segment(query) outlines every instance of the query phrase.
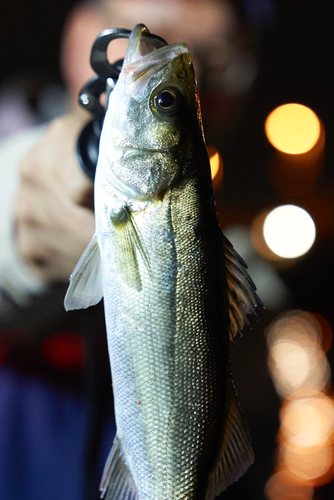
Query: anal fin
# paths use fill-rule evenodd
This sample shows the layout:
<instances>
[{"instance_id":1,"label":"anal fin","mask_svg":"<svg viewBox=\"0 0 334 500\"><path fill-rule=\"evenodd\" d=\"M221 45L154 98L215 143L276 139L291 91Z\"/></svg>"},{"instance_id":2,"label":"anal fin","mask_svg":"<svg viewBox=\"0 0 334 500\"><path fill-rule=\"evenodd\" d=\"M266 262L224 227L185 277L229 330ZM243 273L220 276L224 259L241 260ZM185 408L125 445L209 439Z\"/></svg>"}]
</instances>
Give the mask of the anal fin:
<instances>
[{"instance_id":1,"label":"anal fin","mask_svg":"<svg viewBox=\"0 0 334 500\"><path fill-rule=\"evenodd\" d=\"M224 425L223 434L219 456L213 469L209 475L207 491L205 500L212 500L219 496L229 486L243 476L250 465L254 464L254 457L248 428L243 416L232 381L229 385L227 401L228 409L227 417L224 421Z\"/></svg>"},{"instance_id":2,"label":"anal fin","mask_svg":"<svg viewBox=\"0 0 334 500\"><path fill-rule=\"evenodd\" d=\"M123 458L122 453L121 443L118 437L116 436L112 447L106 462L102 478L100 485L101 499L108 500L138 500L138 492L134 481L130 471Z\"/></svg>"}]
</instances>

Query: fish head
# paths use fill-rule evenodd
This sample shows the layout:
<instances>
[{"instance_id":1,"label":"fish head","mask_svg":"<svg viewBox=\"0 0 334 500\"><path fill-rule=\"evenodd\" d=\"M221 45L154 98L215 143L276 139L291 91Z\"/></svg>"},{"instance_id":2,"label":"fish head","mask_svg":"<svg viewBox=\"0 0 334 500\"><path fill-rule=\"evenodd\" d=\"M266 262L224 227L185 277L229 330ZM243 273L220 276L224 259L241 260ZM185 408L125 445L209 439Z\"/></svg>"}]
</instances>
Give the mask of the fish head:
<instances>
[{"instance_id":1,"label":"fish head","mask_svg":"<svg viewBox=\"0 0 334 500\"><path fill-rule=\"evenodd\" d=\"M130 37L121 73L114 89L111 93L102 132L98 168L103 171L104 177L120 196L129 200L152 201L165 192L182 172L183 165L189 161L193 152L192 146L199 134L203 142L200 110L196 79L188 46L183 43L167 45L155 49L146 35L148 31L144 25L137 25Z\"/></svg>"}]
</instances>

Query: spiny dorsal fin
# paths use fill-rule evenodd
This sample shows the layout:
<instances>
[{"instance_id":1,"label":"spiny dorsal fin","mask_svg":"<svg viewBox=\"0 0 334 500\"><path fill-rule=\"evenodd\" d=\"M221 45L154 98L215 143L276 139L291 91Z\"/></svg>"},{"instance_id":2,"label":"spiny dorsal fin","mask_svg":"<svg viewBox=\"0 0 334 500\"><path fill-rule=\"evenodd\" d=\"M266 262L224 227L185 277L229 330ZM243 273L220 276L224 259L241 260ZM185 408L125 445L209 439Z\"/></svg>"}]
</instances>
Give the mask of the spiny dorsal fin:
<instances>
[{"instance_id":1,"label":"spiny dorsal fin","mask_svg":"<svg viewBox=\"0 0 334 500\"><path fill-rule=\"evenodd\" d=\"M254 314L257 318L256 307L263 307L263 303L256 293L256 286L246 271L247 266L243 259L240 257L226 237L222 234L223 244L223 250L225 258L227 285L228 291L229 308L230 330L229 328L230 339L232 342L237 334L241 335L241 332L245 325L250 325L246 314Z\"/></svg>"},{"instance_id":2,"label":"spiny dorsal fin","mask_svg":"<svg viewBox=\"0 0 334 500\"><path fill-rule=\"evenodd\" d=\"M116 436L104 468L102 479L100 485L100 498L106 500L138 500L138 492L132 476L122 456L121 444L119 438Z\"/></svg>"},{"instance_id":3,"label":"spiny dorsal fin","mask_svg":"<svg viewBox=\"0 0 334 500\"><path fill-rule=\"evenodd\" d=\"M70 284L65 297L64 304L66 310L81 309L97 304L103 298L103 290L101 264L100 251L96 234L94 235L78 262L73 272L70 277Z\"/></svg>"},{"instance_id":4,"label":"spiny dorsal fin","mask_svg":"<svg viewBox=\"0 0 334 500\"><path fill-rule=\"evenodd\" d=\"M140 292L142 286L139 265L138 266L137 251L138 251L142 259L149 274L151 274L150 262L145 244L142 236L132 213L128 207L124 207L122 211L121 216L115 219L111 219L113 225L117 232L117 236L115 239L115 257L118 268L125 283L130 287Z\"/></svg>"},{"instance_id":5,"label":"spiny dorsal fin","mask_svg":"<svg viewBox=\"0 0 334 500\"><path fill-rule=\"evenodd\" d=\"M254 463L254 456L251 444L248 428L244 420L242 413L232 381L229 385L227 400L227 405L228 411L226 420L223 421L223 437L219 457L213 469L209 475L207 491L205 500L213 500L223 492L229 486L234 482L241 478L249 467Z\"/></svg>"}]
</instances>

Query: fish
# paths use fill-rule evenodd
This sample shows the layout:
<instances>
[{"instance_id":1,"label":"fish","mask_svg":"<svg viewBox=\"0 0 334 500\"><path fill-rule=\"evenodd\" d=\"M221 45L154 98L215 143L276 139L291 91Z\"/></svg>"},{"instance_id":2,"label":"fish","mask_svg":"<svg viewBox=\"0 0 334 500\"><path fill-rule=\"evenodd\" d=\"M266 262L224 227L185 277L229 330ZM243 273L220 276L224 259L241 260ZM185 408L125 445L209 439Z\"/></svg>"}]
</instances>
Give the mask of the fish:
<instances>
[{"instance_id":1,"label":"fish","mask_svg":"<svg viewBox=\"0 0 334 500\"><path fill-rule=\"evenodd\" d=\"M103 126L94 188L96 232L73 272L65 299L66 310L86 308L99 302L103 296L117 431L104 471L101 483L101 498L108 500L212 500L243 475L254 460L250 436L231 377L230 348L235 338L249 321L246 315L256 315L256 308L262 305L244 262L224 235L219 226L203 129L197 84L189 48L184 42L163 46L155 50L145 42L146 26L140 23L132 30L119 79L110 95Z\"/></svg>"}]
</instances>

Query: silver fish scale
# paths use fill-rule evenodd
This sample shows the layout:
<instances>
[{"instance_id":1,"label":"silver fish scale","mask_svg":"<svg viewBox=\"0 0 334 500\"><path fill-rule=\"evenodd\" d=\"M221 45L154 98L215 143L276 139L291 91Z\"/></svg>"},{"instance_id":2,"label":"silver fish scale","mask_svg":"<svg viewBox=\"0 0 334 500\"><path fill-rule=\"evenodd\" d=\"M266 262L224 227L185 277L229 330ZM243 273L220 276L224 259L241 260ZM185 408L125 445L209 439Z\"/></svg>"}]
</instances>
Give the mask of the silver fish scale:
<instances>
[{"instance_id":1,"label":"silver fish scale","mask_svg":"<svg viewBox=\"0 0 334 500\"><path fill-rule=\"evenodd\" d=\"M115 397L115 407L118 435L129 461L129 466L141 494L140 498L155 499L160 498L161 490L157 492L165 475L166 451L165 447L169 413L172 403L172 372L173 346L170 333L175 323L175 293L171 293L175 288L176 273L173 234L165 230L170 226L169 204L158 203L154 210L149 209L143 214L136 217L136 222L142 234L151 262L152 278L138 256L143 289L138 292L124 284L115 264L113 238L119 237L106 215L107 209L97 210L102 216L97 222L98 234L109 235L101 238L102 256L105 280L105 301L109 348ZM102 191L96 198L107 200L106 194Z\"/></svg>"},{"instance_id":2,"label":"silver fish scale","mask_svg":"<svg viewBox=\"0 0 334 500\"><path fill-rule=\"evenodd\" d=\"M223 417L223 404L227 375L224 355L218 271L214 263L219 261L217 246L206 238L196 238L194 229L201 221L197 187L187 182L187 188L173 189L162 201L156 201L134 218L145 243L151 266L151 277L137 252L143 289L139 292L129 287L123 281L116 266L114 238L118 237L117 231L111 224L107 206L108 194L103 182L96 178L97 232L100 241L104 281L106 318L115 401L117 433L139 492L139 500L192 499L204 499L207 476L217 452Z\"/></svg>"},{"instance_id":3,"label":"silver fish scale","mask_svg":"<svg viewBox=\"0 0 334 500\"><path fill-rule=\"evenodd\" d=\"M208 459L215 460L223 418L223 403L227 378L224 351L224 326L222 322L222 302L219 272L219 241L213 240L217 231L210 232L210 226L215 227L213 218L203 219L197 181L189 182L184 186L174 190L175 201L172 202L172 221L176 236L175 240L178 266L177 286L176 290L177 302L177 311L175 335L174 401L173 406L175 421L169 432L169 444L182 450L181 457L174 455L170 475L173 479L170 498L204 498L207 473L213 465ZM199 239L195 236L195 229L201 224L207 224L203 228L207 236Z\"/></svg>"}]
</instances>

